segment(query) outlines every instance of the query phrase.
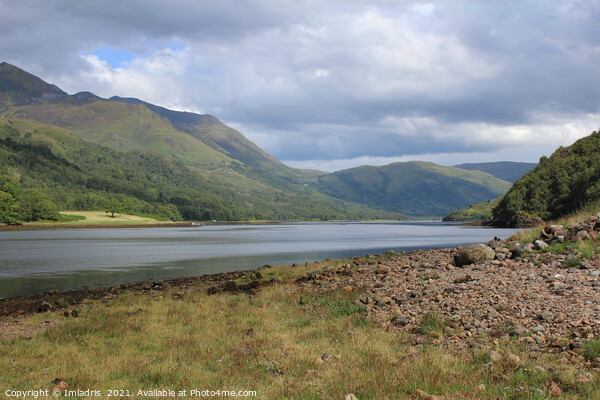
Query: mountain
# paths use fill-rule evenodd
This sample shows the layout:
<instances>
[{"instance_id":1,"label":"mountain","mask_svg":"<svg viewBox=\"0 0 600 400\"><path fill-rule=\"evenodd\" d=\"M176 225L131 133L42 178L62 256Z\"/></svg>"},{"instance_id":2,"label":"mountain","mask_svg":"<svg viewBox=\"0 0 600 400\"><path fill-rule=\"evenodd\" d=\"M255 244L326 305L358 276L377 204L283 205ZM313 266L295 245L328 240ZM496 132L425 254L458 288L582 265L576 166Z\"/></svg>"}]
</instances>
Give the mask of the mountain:
<instances>
[{"instance_id":1,"label":"mountain","mask_svg":"<svg viewBox=\"0 0 600 400\"><path fill-rule=\"evenodd\" d=\"M0 65L0 111L12 105L26 105L49 101L56 101L64 98L68 95L56 86L48 83L10 64L3 62Z\"/></svg>"},{"instance_id":2,"label":"mountain","mask_svg":"<svg viewBox=\"0 0 600 400\"><path fill-rule=\"evenodd\" d=\"M236 130L224 124L213 115L204 115L188 112L175 111L151 104L135 98L122 98L114 95L110 100L133 104L143 104L158 115L169 119L176 129L187 133L221 153L242 162L246 165L269 170L284 176L287 174L280 171L286 171L288 175L302 175L301 171L286 166L267 153Z\"/></svg>"},{"instance_id":3,"label":"mountain","mask_svg":"<svg viewBox=\"0 0 600 400\"><path fill-rule=\"evenodd\" d=\"M247 196L238 192L236 202L227 200L222 187L179 162L162 156L140 151L121 152L82 140L68 130L30 120L0 118L0 221L3 214L2 182L9 180L15 188L9 192L18 204L22 193L29 193L32 189L41 190L43 194L35 193L39 200L51 202L54 209L87 210L101 210L117 207L120 212L153 214L177 220L213 220L291 219L314 220L344 219L399 218L399 214L369 210L365 207L348 204L344 207L304 196L257 188L261 200L248 206L242 199ZM3 222L14 222L16 216Z\"/></svg>"},{"instance_id":4,"label":"mountain","mask_svg":"<svg viewBox=\"0 0 600 400\"><path fill-rule=\"evenodd\" d=\"M597 204L600 199L600 132L593 132L592 134L577 141L567 148L560 147L549 157L542 157L538 165L514 183L510 189L503 197L493 211L494 224L502 226L519 226L538 219L549 220L560 218L591 204Z\"/></svg>"},{"instance_id":5,"label":"mountain","mask_svg":"<svg viewBox=\"0 0 600 400\"><path fill-rule=\"evenodd\" d=\"M327 196L308 185L324 172L296 170L279 162L234 130L223 124L214 117L172 111L136 100L124 101L104 99L86 91L71 95L10 64L1 63L0 71L0 116L11 121L36 121L46 126L59 127L87 143L100 145L122 153L157 155L182 165L204 183L196 188L249 215L263 219L301 219L305 220L383 218L397 219L404 217L392 212L373 211L362 205ZM25 140L26 132L19 132L20 140ZM35 171L24 171L26 176Z\"/></svg>"},{"instance_id":6,"label":"mountain","mask_svg":"<svg viewBox=\"0 0 600 400\"><path fill-rule=\"evenodd\" d=\"M395 163L380 167L364 166L336 172L319 177L317 185L322 192L339 199L352 200L372 208L393 211L416 217L437 217L472 203L488 201L506 192L510 186L509 182L501 180L481 171L469 171L452 167L446 167L427 162L407 162L405 163Z\"/></svg>"},{"instance_id":7,"label":"mountain","mask_svg":"<svg viewBox=\"0 0 600 400\"><path fill-rule=\"evenodd\" d=\"M472 171L475 170L485 172L498 178L512 183L529 171L534 168L537 164L533 163L514 162L502 161L500 162L474 163L467 163L456 165L453 167Z\"/></svg>"},{"instance_id":8,"label":"mountain","mask_svg":"<svg viewBox=\"0 0 600 400\"><path fill-rule=\"evenodd\" d=\"M170 110L135 98L113 97L107 100L87 91L71 95L29 73L4 62L0 66L0 114L5 124L4 161L21 180L22 188L34 188L34 183L49 186L51 200L61 207L72 207L70 190L80 193L95 189L106 199L121 196L143 202L137 209L150 209L156 200L141 191L133 193L126 189L127 185L148 185L153 191L163 193L167 190L195 190L211 197L194 212L169 197L160 200L175 207L182 217L190 219L211 214L209 203L236 210L234 214L223 214L225 218L252 218L290 220L366 219L377 218L395 219L404 218L403 214L420 217L440 216L458 208L497 197L508 189L509 183L482 172L416 162L391 164L383 167L360 167L328 174L324 172L289 168L242 135L213 116ZM136 160L140 157L165 165L162 177L146 173L153 182L144 184L142 176L131 172L123 176L116 171L130 171L132 167L122 154ZM75 176L83 186L72 188L51 178L50 168L59 156L68 161L70 166L66 174ZM103 153L115 167L102 170L72 148L86 148L84 154ZM35 173L22 158L33 152L47 167L40 180L28 178ZM62 139L44 140L39 133L50 132L54 129L62 129ZM181 176L176 185L162 178L173 175L170 168L175 166ZM153 168L139 160L140 174ZM40 141L49 141L47 150L37 148ZM98 187L99 175L111 181ZM20 128L11 131L11 123Z\"/></svg>"}]
</instances>

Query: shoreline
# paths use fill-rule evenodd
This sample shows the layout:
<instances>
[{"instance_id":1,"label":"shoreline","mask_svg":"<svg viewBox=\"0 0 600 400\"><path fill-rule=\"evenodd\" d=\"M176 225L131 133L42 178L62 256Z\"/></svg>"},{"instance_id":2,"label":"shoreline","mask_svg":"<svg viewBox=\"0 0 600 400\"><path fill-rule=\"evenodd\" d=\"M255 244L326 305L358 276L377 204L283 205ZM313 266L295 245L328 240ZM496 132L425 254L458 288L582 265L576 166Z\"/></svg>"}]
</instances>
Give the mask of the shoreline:
<instances>
[{"instance_id":1,"label":"shoreline","mask_svg":"<svg viewBox=\"0 0 600 400\"><path fill-rule=\"evenodd\" d=\"M0 225L0 232L5 231L38 230L71 229L113 229L150 228L169 228L210 226L247 225L273 225L291 223L403 223L436 222L464 226L483 226L480 221L444 221L437 219L433 220L342 220L320 221L220 221L214 222L210 221L192 222L169 222L149 223L127 224L66 224L62 223L50 224L42 224L28 223L20 225ZM489 226L492 228L503 228L501 227Z\"/></svg>"},{"instance_id":2,"label":"shoreline","mask_svg":"<svg viewBox=\"0 0 600 400\"><path fill-rule=\"evenodd\" d=\"M282 222L278 221L256 222L255 221L247 222L239 221L207 222L175 222L153 223L143 224L145 223L133 224L71 224L41 224L37 225L33 224L29 225L0 225L0 231L40 230L67 229L110 229L153 228L167 228L190 227L209 226L232 225L249 225L278 224Z\"/></svg>"},{"instance_id":3,"label":"shoreline","mask_svg":"<svg viewBox=\"0 0 600 400\"><path fill-rule=\"evenodd\" d=\"M238 279L252 273L252 270L242 270L237 271L158 280L154 281L142 281L95 288L84 288L69 290L49 290L48 292L29 295L0 298L0 318L11 316L25 316L51 310L60 310L76 306L86 300L93 300L112 299L126 291L140 291L145 292L155 290L164 290L174 288L183 288L202 283L215 283ZM41 305L45 302L52 306L44 310L47 306Z\"/></svg>"}]
</instances>

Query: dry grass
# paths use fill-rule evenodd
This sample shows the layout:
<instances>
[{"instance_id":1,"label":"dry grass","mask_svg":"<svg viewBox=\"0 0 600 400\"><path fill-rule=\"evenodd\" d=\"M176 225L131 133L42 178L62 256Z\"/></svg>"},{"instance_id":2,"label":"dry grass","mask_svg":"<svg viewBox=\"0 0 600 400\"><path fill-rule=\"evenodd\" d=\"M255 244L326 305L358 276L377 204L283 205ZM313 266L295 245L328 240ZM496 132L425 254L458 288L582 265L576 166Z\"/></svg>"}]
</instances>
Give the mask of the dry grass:
<instances>
[{"instance_id":1,"label":"dry grass","mask_svg":"<svg viewBox=\"0 0 600 400\"><path fill-rule=\"evenodd\" d=\"M64 223L66 224L81 225L90 225L105 224L109 225L116 224L152 224L165 223L152 218L118 213L113 217L108 213L100 211L64 211L59 213L62 215L72 215L81 216L85 218L84 220L78 220Z\"/></svg>"},{"instance_id":2,"label":"dry grass","mask_svg":"<svg viewBox=\"0 0 600 400\"><path fill-rule=\"evenodd\" d=\"M519 354L524 365L492 364L481 351L455 353L433 345L422 346L412 355L408 337L399 332L375 325L353 301L358 293L341 291L323 292L289 283L281 283L264 287L256 296L228 294L208 296L200 286L181 297L169 292L161 292L150 295L129 293L109 302L89 302L80 309L80 319L71 319L30 339L20 338L0 341L0 394L6 390L53 389L52 380L58 377L65 379L71 388L101 390L104 398L109 389L127 389L133 394L140 390L161 389L256 390L258 399L343 399L352 392L360 399L395 399L412 398L416 390L463 399L545 399L547 383L554 380L567 389L564 398L600 398L599 378L588 384L575 384L575 372L550 357L535 359L509 341L493 344L501 351ZM262 268L263 280L273 275L282 281L316 269L314 264L295 267ZM534 365L543 365L544 371L532 373Z\"/></svg>"},{"instance_id":3,"label":"dry grass","mask_svg":"<svg viewBox=\"0 0 600 400\"><path fill-rule=\"evenodd\" d=\"M590 216L600 212L600 204L596 203L584 207L575 213L556 220L546 222L530 229L524 230L516 233L517 239L520 242L527 243L540 236L540 232L543 227L550 225L562 225L566 227L573 224L577 224L583 222L589 218Z\"/></svg>"}]
</instances>

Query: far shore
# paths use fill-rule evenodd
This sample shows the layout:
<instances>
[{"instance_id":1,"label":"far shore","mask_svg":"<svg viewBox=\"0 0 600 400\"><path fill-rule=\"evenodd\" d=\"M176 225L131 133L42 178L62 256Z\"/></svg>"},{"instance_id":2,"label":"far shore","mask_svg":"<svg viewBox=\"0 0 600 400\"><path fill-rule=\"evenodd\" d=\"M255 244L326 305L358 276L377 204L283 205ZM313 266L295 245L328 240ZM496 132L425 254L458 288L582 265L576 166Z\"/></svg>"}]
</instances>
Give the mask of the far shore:
<instances>
[{"instance_id":1,"label":"far shore","mask_svg":"<svg viewBox=\"0 0 600 400\"><path fill-rule=\"evenodd\" d=\"M59 213L64 216L76 216L83 217L83 219L64 222L53 221L30 222L17 225L12 225L0 224L0 231L31 230L63 229L134 228L159 228L182 227L190 227L216 225L265 225L285 223L301 223L342 222L405 222L418 221L422 222L433 221L440 221L435 219L419 220L341 220L319 221L299 221L293 220L287 221L271 220L235 221L161 221L148 217L140 217L136 215L118 214L114 217L99 211L63 211Z\"/></svg>"},{"instance_id":2,"label":"far shore","mask_svg":"<svg viewBox=\"0 0 600 400\"><path fill-rule=\"evenodd\" d=\"M197 222L184 221L186 222L169 222L149 223L127 224L63 224L59 223L51 224L38 224L34 223L19 225L0 225L0 231L25 230L69 229L96 229L100 228L104 229L123 228L163 228L190 227L214 225L252 225L277 224L281 221L262 221L258 222L254 221L225 221L213 222L211 221Z\"/></svg>"}]
</instances>

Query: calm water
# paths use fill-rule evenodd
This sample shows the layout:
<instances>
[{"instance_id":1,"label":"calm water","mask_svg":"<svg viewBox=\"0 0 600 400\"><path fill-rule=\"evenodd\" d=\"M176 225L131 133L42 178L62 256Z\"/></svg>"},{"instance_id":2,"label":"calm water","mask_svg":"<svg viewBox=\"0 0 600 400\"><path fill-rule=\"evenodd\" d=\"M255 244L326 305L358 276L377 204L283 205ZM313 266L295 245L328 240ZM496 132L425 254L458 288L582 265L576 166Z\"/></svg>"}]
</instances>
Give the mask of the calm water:
<instances>
[{"instance_id":1,"label":"calm water","mask_svg":"<svg viewBox=\"0 0 600 400\"><path fill-rule=\"evenodd\" d=\"M517 230L469 227L437 222L399 222L395 223L305 223L262 225L211 226L180 228L91 229L20 231L0 231L0 298L45 292L52 289L61 290L176 277L189 276L256 268L266 264L276 265L364 255L368 253L382 253L388 250L409 250L439 247L448 247L488 241L495 236L506 238Z\"/></svg>"}]
</instances>

